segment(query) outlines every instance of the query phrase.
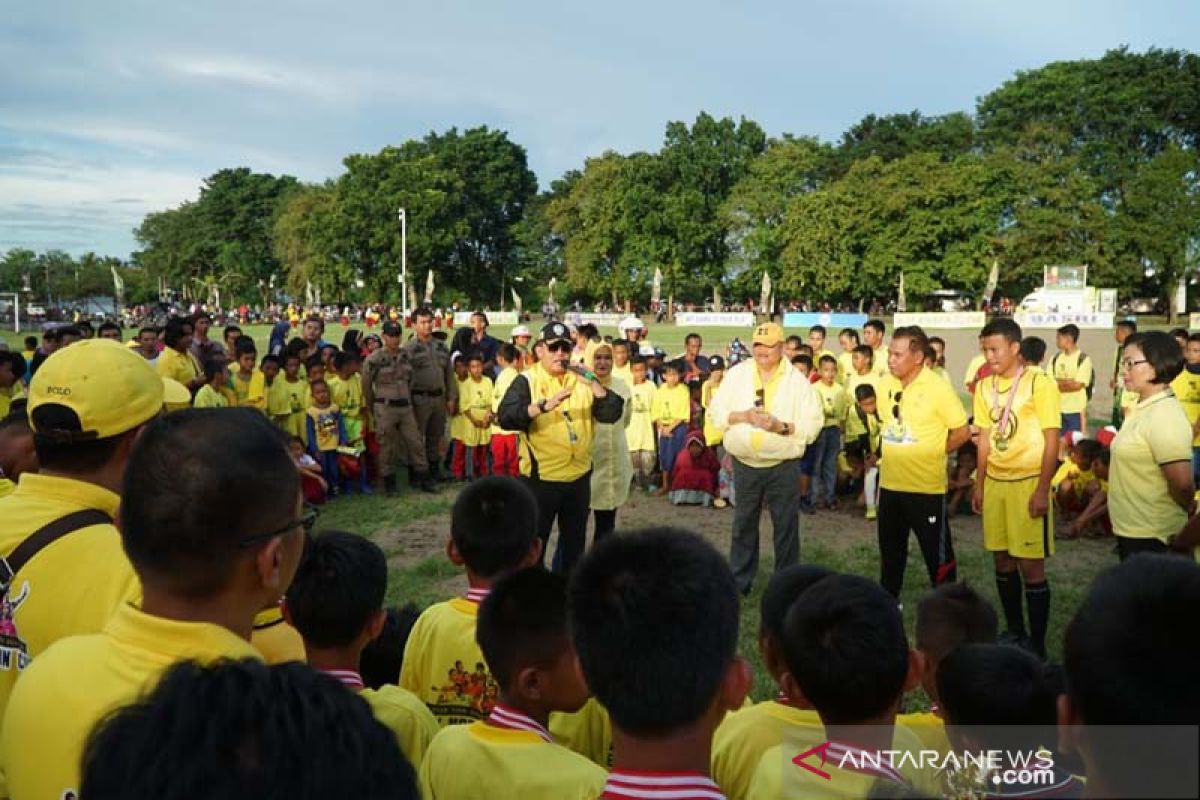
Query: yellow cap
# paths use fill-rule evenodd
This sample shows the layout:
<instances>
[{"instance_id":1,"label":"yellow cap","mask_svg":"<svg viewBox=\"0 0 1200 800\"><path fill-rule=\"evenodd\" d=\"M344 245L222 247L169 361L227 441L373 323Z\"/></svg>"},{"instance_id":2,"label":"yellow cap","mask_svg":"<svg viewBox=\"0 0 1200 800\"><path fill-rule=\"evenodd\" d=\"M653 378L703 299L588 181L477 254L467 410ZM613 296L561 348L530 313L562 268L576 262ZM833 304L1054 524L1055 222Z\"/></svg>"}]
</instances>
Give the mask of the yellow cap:
<instances>
[{"instance_id":1,"label":"yellow cap","mask_svg":"<svg viewBox=\"0 0 1200 800\"><path fill-rule=\"evenodd\" d=\"M752 344L757 345L774 346L781 343L784 339L784 335L782 327L776 323L768 322L759 325L755 328L752 341Z\"/></svg>"},{"instance_id":2,"label":"yellow cap","mask_svg":"<svg viewBox=\"0 0 1200 800\"><path fill-rule=\"evenodd\" d=\"M74 343L54 353L43 362L30 383L28 411L32 426L38 433L50 433L37 427L33 413L43 405L57 404L70 408L79 418L82 430L69 432L80 438L108 438L128 431L160 414L165 406L189 402L190 396L186 387L176 381L160 377L142 356L112 340L90 339Z\"/></svg>"}]
</instances>

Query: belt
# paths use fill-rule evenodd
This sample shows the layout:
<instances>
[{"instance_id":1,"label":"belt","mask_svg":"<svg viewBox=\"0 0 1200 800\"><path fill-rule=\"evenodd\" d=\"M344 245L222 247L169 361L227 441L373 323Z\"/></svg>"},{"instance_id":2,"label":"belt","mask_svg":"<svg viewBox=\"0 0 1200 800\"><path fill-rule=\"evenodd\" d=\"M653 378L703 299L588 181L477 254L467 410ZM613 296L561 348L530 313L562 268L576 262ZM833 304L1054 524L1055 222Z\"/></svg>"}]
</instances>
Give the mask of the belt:
<instances>
[{"instance_id":1,"label":"belt","mask_svg":"<svg viewBox=\"0 0 1200 800\"><path fill-rule=\"evenodd\" d=\"M401 408L408 407L412 404L409 399L386 399L378 398L374 401L378 405L384 405L384 406Z\"/></svg>"},{"instance_id":2,"label":"belt","mask_svg":"<svg viewBox=\"0 0 1200 800\"><path fill-rule=\"evenodd\" d=\"M426 390L412 389L411 392L414 396L435 397L439 397L444 394L444 390L440 389L430 390Z\"/></svg>"}]
</instances>

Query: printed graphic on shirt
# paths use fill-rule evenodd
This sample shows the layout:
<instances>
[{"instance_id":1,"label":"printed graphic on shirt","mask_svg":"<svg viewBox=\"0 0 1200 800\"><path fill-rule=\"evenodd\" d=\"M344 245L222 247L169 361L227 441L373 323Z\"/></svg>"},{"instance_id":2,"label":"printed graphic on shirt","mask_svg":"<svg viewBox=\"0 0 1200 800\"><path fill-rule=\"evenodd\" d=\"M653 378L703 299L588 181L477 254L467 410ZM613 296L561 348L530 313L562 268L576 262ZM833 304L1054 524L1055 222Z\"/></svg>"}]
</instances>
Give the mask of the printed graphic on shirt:
<instances>
[{"instance_id":1,"label":"printed graphic on shirt","mask_svg":"<svg viewBox=\"0 0 1200 800\"><path fill-rule=\"evenodd\" d=\"M437 701L429 704L430 711L440 719L444 719L449 724L467 724L487 718L497 703L499 689L498 684L482 662L477 662L473 671L467 670L460 659L449 669L446 683L431 688L437 695Z\"/></svg>"},{"instance_id":2,"label":"printed graphic on shirt","mask_svg":"<svg viewBox=\"0 0 1200 800\"><path fill-rule=\"evenodd\" d=\"M11 599L7 590L0 596L0 670L11 670L15 666L18 671L24 670L30 661L27 644L19 637L14 618L16 612L29 596L30 589L28 581L24 581L18 594Z\"/></svg>"}]
</instances>

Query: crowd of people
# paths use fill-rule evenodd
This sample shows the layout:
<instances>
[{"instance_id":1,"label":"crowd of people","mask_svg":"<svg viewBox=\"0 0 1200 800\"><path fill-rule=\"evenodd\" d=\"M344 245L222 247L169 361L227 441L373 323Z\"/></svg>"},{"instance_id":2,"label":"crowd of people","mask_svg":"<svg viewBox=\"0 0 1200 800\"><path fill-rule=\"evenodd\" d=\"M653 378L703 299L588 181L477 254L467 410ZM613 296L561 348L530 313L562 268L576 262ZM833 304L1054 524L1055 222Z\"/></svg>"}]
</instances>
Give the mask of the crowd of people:
<instances>
[{"instance_id":1,"label":"crowd of people","mask_svg":"<svg viewBox=\"0 0 1200 800\"><path fill-rule=\"evenodd\" d=\"M804 340L767 321L714 356L693 333L678 357L667 357L632 319L609 341L591 326L555 322L496 341L482 312L467 330L440 339L428 310L417 310L408 342L399 323L329 346L320 318L276 326L265 353L232 325L215 341L206 317L175 318L124 343L120 327L58 330L24 354L0 350L0 772L4 797L57 797L729 798L942 796L973 780L976 796L1028 796L1028 788L948 765L951 753L999 750L1040 754L1042 796L1153 796L1196 789L1200 696L1191 673L1200 642L1189 614L1200 597L1200 525L1194 515L1200 427L1200 337L1119 327L1113 420L1090 436L1086 411L1097 372L1072 325L1058 330L1058 354L1045 366L1046 344L1006 318L987 323L960 392L944 369L945 344L916 327L845 329L833 354L819 325ZM380 547L353 532L315 531L320 504L343 493L398 492L401 464L413 489L434 492L445 478L463 480L450 516L446 558L466 575L467 592L424 609L385 609L389 565ZM1058 537L1113 535L1120 562L1098 576L1066 626L1062 667L1046 663L1051 594L1044 567ZM880 562L878 581L800 563L800 520L850 502L876 523ZM675 503L733 507L728 557L695 533L667 527L617 533L617 514L635 487ZM740 608L758 576L760 516L771 515L776 563L758 608L758 649L778 696L749 704L750 667L738 654ZM999 611L958 577L949 519L960 508L982 515L984 546L993 555ZM916 536L932 587L918 602L914 636L906 634L899 602L910 532ZM907 695L922 691L931 711L907 712Z\"/></svg>"}]
</instances>

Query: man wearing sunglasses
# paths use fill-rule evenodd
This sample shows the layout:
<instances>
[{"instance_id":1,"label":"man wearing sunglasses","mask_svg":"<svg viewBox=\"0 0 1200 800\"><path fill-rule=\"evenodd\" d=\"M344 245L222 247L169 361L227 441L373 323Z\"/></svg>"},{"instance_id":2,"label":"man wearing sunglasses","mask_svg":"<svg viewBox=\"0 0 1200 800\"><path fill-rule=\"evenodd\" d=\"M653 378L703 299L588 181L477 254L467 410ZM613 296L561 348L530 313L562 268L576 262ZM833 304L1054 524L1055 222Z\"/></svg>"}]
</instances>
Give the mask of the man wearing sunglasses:
<instances>
[{"instance_id":1,"label":"man wearing sunglasses","mask_svg":"<svg viewBox=\"0 0 1200 800\"><path fill-rule=\"evenodd\" d=\"M521 474L537 500L539 512L539 535L543 544L543 562L546 542L557 517L559 528L559 550L554 559L555 568L567 575L583 554L590 503L590 479L594 423L614 423L621 419L624 401L616 392L608 392L591 371L570 363L574 346L568 326L558 321L543 326L538 348L539 362L513 380L499 407L500 427L519 432L518 448Z\"/></svg>"},{"instance_id":2,"label":"man wearing sunglasses","mask_svg":"<svg viewBox=\"0 0 1200 800\"><path fill-rule=\"evenodd\" d=\"M759 528L762 508L765 504L772 518L776 571L798 563L801 460L807 447L815 441L824 424L823 403L810 382L784 358L784 334L778 323L764 323L755 329L752 342L753 359L729 368L710 404L709 415L712 426L723 432L723 445L733 459L736 502L730 560L739 591L748 596L757 571L759 555Z\"/></svg>"},{"instance_id":3,"label":"man wearing sunglasses","mask_svg":"<svg viewBox=\"0 0 1200 800\"><path fill-rule=\"evenodd\" d=\"M257 611L279 600L295 574L311 519L303 514L299 477L281 432L260 413L251 409L189 409L163 416L146 427L130 455L121 490L120 539L143 589L140 605L122 604L99 633L62 639L34 660L15 687L0 734L0 763L12 797L64 797L78 792L80 759L89 730L106 714L152 688L169 665L186 659L206 664L223 659L262 658L249 641Z\"/></svg>"}]
</instances>

